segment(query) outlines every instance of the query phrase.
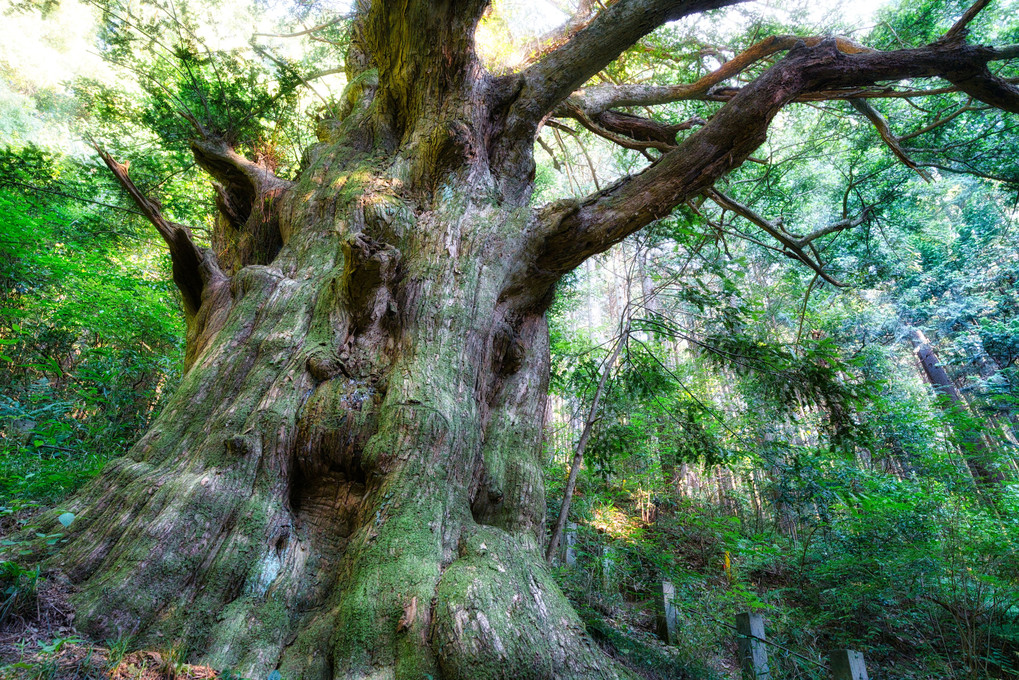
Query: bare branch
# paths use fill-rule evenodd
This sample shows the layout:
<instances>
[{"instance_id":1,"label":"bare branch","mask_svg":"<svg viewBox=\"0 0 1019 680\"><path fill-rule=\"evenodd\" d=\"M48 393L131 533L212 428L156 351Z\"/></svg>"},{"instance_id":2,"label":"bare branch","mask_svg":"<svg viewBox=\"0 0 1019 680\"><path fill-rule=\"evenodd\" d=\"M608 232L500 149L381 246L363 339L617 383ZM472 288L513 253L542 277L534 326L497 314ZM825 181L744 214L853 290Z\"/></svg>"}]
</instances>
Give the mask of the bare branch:
<instances>
[{"instance_id":1,"label":"bare branch","mask_svg":"<svg viewBox=\"0 0 1019 680\"><path fill-rule=\"evenodd\" d=\"M193 318L198 312L202 302L203 293L211 279L225 279L213 256L207 251L196 246L189 230L186 226L166 220L163 216L159 202L146 197L129 177L128 166L118 162L97 143L91 144L122 187L130 196L141 212L154 226L167 245L171 256L173 278L182 295L185 311L189 318Z\"/></svg>"},{"instance_id":2,"label":"bare branch","mask_svg":"<svg viewBox=\"0 0 1019 680\"><path fill-rule=\"evenodd\" d=\"M968 33L968 25L976 16L981 11L989 4L989 0L977 0L949 30L945 34L942 39L945 41L960 41L965 38Z\"/></svg>"},{"instance_id":3,"label":"bare branch","mask_svg":"<svg viewBox=\"0 0 1019 680\"><path fill-rule=\"evenodd\" d=\"M859 225L865 220L866 212L855 220L844 220L817 230L805 236L797 238L787 232L780 226L768 220L749 207L744 205L714 189L710 189L704 194L722 208L738 214L762 229L782 244L784 254L805 264L824 280L833 285L841 287L845 285L827 274L819 262L805 253L803 249L820 237Z\"/></svg>"},{"instance_id":4,"label":"bare branch","mask_svg":"<svg viewBox=\"0 0 1019 680\"><path fill-rule=\"evenodd\" d=\"M537 142L548 155L553 163L553 167L558 171L562 169L562 167L554 153L553 148L552 150L540 135L537 139Z\"/></svg>"},{"instance_id":5,"label":"bare branch","mask_svg":"<svg viewBox=\"0 0 1019 680\"><path fill-rule=\"evenodd\" d=\"M579 5L568 20L562 25L533 41L534 47L532 54L528 56L525 63L533 63L549 52L560 47L580 30L586 27L596 14L599 3L594 0L580 0ZM566 7L558 7L565 13L570 13L570 9Z\"/></svg>"},{"instance_id":6,"label":"bare branch","mask_svg":"<svg viewBox=\"0 0 1019 680\"><path fill-rule=\"evenodd\" d=\"M802 249L821 237L861 225L867 218L871 209L865 209L857 218L845 218L839 221L817 229L805 235L798 235L790 232L781 225L771 222L748 207L738 202L734 199L713 188L706 191L704 195L723 208L731 211L747 219L763 229L773 236L789 249Z\"/></svg>"},{"instance_id":7,"label":"bare branch","mask_svg":"<svg viewBox=\"0 0 1019 680\"><path fill-rule=\"evenodd\" d=\"M286 34L270 33L253 33L251 37L264 37L289 38L298 37L315 33L352 18L351 15L341 15L335 18L310 28L305 29L301 31Z\"/></svg>"},{"instance_id":8,"label":"bare branch","mask_svg":"<svg viewBox=\"0 0 1019 680\"><path fill-rule=\"evenodd\" d=\"M321 101L332 118L337 119L336 112L333 107L332 103L328 100L311 85L309 81L313 79L334 73L344 72L344 69L330 69L315 74L310 77L305 77L298 71L285 61L275 56L267 49L252 42L250 45L256 53L270 60L279 68L285 72L297 77L306 88L310 91Z\"/></svg>"},{"instance_id":9,"label":"bare branch","mask_svg":"<svg viewBox=\"0 0 1019 680\"><path fill-rule=\"evenodd\" d=\"M941 171L956 174L966 175L1003 183L1015 186L1019 186L1019 176L1014 177L985 173L969 168L955 167L932 162L924 162L920 164L924 167L934 168Z\"/></svg>"},{"instance_id":10,"label":"bare branch","mask_svg":"<svg viewBox=\"0 0 1019 680\"><path fill-rule=\"evenodd\" d=\"M956 109L950 113L911 133L897 137L900 143L923 135L937 128L950 122L963 113L970 111L977 111L986 110L992 107L987 106L974 106L971 99L964 105Z\"/></svg>"},{"instance_id":11,"label":"bare branch","mask_svg":"<svg viewBox=\"0 0 1019 680\"><path fill-rule=\"evenodd\" d=\"M320 70L303 77L303 80L309 81L324 77L331 75L342 74L346 73L346 68L342 66Z\"/></svg>"},{"instance_id":12,"label":"bare branch","mask_svg":"<svg viewBox=\"0 0 1019 680\"><path fill-rule=\"evenodd\" d=\"M803 304L801 309L797 335L793 346L799 347L802 337L806 312L809 300L814 287L816 285L819 275L815 274L810 283L805 294Z\"/></svg>"}]
</instances>

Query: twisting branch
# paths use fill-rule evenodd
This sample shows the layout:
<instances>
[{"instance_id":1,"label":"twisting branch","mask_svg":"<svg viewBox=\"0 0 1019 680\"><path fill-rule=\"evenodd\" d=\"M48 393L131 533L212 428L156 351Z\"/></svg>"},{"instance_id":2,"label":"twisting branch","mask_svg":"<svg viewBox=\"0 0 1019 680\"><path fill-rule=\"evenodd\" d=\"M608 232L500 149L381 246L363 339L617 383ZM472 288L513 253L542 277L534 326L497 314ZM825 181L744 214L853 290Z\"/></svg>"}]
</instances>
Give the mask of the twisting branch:
<instances>
[{"instance_id":1,"label":"twisting branch","mask_svg":"<svg viewBox=\"0 0 1019 680\"><path fill-rule=\"evenodd\" d=\"M715 86L738 75L753 65L779 52L789 50L800 43L810 47L820 44L824 37L804 37L792 35L780 35L770 37L756 43L725 63L719 68L693 83L664 86L640 84L610 85L596 85L579 91L571 97L571 101L591 115L616 107L653 105L705 98ZM846 54L866 53L875 51L845 38L835 38L837 49Z\"/></svg>"},{"instance_id":2,"label":"twisting branch","mask_svg":"<svg viewBox=\"0 0 1019 680\"><path fill-rule=\"evenodd\" d=\"M165 219L159 202L145 196L128 175L128 166L117 162L108 152L95 142L89 142L120 184L167 244L171 257L173 278L182 295L185 311L190 319L198 313L206 287L215 279L225 279L217 264L214 256L194 243L189 229L185 226Z\"/></svg>"},{"instance_id":3,"label":"twisting branch","mask_svg":"<svg viewBox=\"0 0 1019 680\"><path fill-rule=\"evenodd\" d=\"M703 193L720 207L741 216L765 231L784 247L783 253L807 265L820 277L830 284L841 287L845 285L824 271L823 265L816 259L807 254L804 249L810 246L818 238L858 226L866 220L870 212L867 208L857 217L852 219L848 218L815 230L804 236L799 236L789 233L780 225L769 220L747 206L714 189L709 189Z\"/></svg>"},{"instance_id":4,"label":"twisting branch","mask_svg":"<svg viewBox=\"0 0 1019 680\"><path fill-rule=\"evenodd\" d=\"M292 182L277 177L265 164L251 161L239 154L223 139L210 135L192 141L191 148L198 165L216 180L219 209L238 228L247 220L257 200L268 195L276 195L292 186Z\"/></svg>"},{"instance_id":5,"label":"twisting branch","mask_svg":"<svg viewBox=\"0 0 1019 680\"><path fill-rule=\"evenodd\" d=\"M650 32L667 22L704 11L738 4L745 0L620 0L600 14L563 46L549 54L523 72L526 91L518 101L518 105L540 115L546 113L613 61L620 54Z\"/></svg>"},{"instance_id":6,"label":"twisting branch","mask_svg":"<svg viewBox=\"0 0 1019 680\"><path fill-rule=\"evenodd\" d=\"M506 144L518 144L521 139L530 139L538 123L561 102L618 57L621 53L661 25L699 12L738 4L748 0L619 0L599 14L562 46L550 52L516 77L519 86L507 117Z\"/></svg>"},{"instance_id":7,"label":"twisting branch","mask_svg":"<svg viewBox=\"0 0 1019 680\"><path fill-rule=\"evenodd\" d=\"M609 111L589 115L572 101L568 100L557 108L554 114L559 117L575 119L589 131L622 147L635 150L656 149L662 151L667 151L677 146L676 135L681 131L704 125L707 122L698 116L678 124L667 124L621 112Z\"/></svg>"},{"instance_id":8,"label":"twisting branch","mask_svg":"<svg viewBox=\"0 0 1019 680\"><path fill-rule=\"evenodd\" d=\"M674 132L670 141L667 134L657 134L652 138L638 140L628 135L615 132L601 125L585 114L583 110L567 102L556 111L564 117L571 117L577 120L585 128L594 134L625 148L637 150L652 148L663 151L676 147Z\"/></svg>"},{"instance_id":9,"label":"twisting branch","mask_svg":"<svg viewBox=\"0 0 1019 680\"><path fill-rule=\"evenodd\" d=\"M854 99L848 101L854 109L868 118L874 126L883 142L903 164L913 170L928 183L933 181L931 175L919 167L908 155L900 144L900 140L893 134L887 122L878 110L867 101L862 99Z\"/></svg>"},{"instance_id":10,"label":"twisting branch","mask_svg":"<svg viewBox=\"0 0 1019 680\"><path fill-rule=\"evenodd\" d=\"M191 149L198 165L215 179L216 203L222 218L217 222L212 242L223 268L231 273L249 264L269 264L283 244L276 206L283 193L293 184L276 176L268 167L269 160L252 161L237 153L224 139L207 133L191 142Z\"/></svg>"},{"instance_id":11,"label":"twisting branch","mask_svg":"<svg viewBox=\"0 0 1019 680\"><path fill-rule=\"evenodd\" d=\"M882 52L859 52L848 54L840 50L838 41L831 39L812 47L797 44L785 57L733 96L705 125L641 173L627 177L581 200L563 200L539 210L531 238L504 286L504 297L524 306L541 305L555 281L589 257L602 252L653 221L669 214L676 205L712 187L720 178L744 163L765 140L770 122L783 107L812 92L869 87L877 83L911 78L942 77L974 98L1007 111L1019 112L1019 91L990 74L986 64L1010 56L1011 50L940 42L921 48Z\"/></svg>"}]
</instances>

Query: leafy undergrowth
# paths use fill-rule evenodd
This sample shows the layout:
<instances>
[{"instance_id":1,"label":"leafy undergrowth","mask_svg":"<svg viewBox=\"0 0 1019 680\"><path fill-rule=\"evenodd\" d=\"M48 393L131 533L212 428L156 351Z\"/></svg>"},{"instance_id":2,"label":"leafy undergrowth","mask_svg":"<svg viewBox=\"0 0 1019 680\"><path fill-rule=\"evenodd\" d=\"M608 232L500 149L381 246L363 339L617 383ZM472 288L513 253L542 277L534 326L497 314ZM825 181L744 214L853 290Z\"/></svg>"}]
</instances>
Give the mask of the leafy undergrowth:
<instances>
[{"instance_id":1,"label":"leafy undergrowth","mask_svg":"<svg viewBox=\"0 0 1019 680\"><path fill-rule=\"evenodd\" d=\"M0 680L213 680L218 678L240 680L239 676L228 671L218 671L208 667L184 663L183 650L171 647L161 651L128 651L130 640L126 638L112 642L109 646L96 645L82 638L73 627L73 614L69 614L62 591L42 586L34 603L36 610L14 617L0 631Z\"/></svg>"},{"instance_id":2,"label":"leafy undergrowth","mask_svg":"<svg viewBox=\"0 0 1019 680\"><path fill-rule=\"evenodd\" d=\"M850 648L864 653L872 680L946 678L1016 678L1015 656L1019 643L1014 582L1010 578L1013 550L1006 543L996 552L980 542L1001 536L1002 524L979 525L974 514L951 518L944 509L939 535L932 535L924 522L910 523L916 508L897 505L882 515L880 508L832 520L820 528L810 528L793 537L749 519L741 519L709 503L685 501L649 514L624 498L582 502L577 516L586 516L573 537L574 566L558 568L558 581L577 607L590 633L608 651L645 678L739 678L734 622L739 613L751 611L764 615L770 665L780 678L828 679L827 658L830 650ZM661 581L670 580L676 591L672 601L679 613L676 643L667 647L656 638Z\"/></svg>"},{"instance_id":3,"label":"leafy undergrowth","mask_svg":"<svg viewBox=\"0 0 1019 680\"><path fill-rule=\"evenodd\" d=\"M702 660L688 657L677 650L665 645L648 631L629 629L625 623L602 616L594 608L580 605L577 610L588 632L604 651L641 677L650 680L717 680L720 676L718 670Z\"/></svg>"}]
</instances>

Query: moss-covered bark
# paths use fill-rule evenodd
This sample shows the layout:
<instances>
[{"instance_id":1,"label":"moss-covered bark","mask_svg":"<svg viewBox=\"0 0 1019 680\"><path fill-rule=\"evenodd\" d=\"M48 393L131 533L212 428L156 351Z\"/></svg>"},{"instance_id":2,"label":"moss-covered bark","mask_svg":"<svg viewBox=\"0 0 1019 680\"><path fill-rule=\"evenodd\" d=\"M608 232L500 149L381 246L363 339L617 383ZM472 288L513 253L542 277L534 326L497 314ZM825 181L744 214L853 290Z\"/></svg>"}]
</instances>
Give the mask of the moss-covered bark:
<instances>
[{"instance_id":1,"label":"moss-covered bark","mask_svg":"<svg viewBox=\"0 0 1019 680\"><path fill-rule=\"evenodd\" d=\"M290 678L486 678L619 677L620 671L594 646L543 566L544 496L539 458L548 369L547 330L541 309L521 310L506 304L504 284L534 215L519 201L501 201L496 183L480 164L465 164L436 185L422 184L405 151L374 150L341 134L310 151L300 181L277 194L280 248L268 263L235 264L226 302L211 297L198 313L222 317L203 340L183 381L147 435L71 503L76 518L66 546L47 564L72 582L79 626L100 639L132 634L140 644L160 646L177 640L206 662L261 678L277 667Z\"/></svg>"},{"instance_id":2,"label":"moss-covered bark","mask_svg":"<svg viewBox=\"0 0 1019 680\"><path fill-rule=\"evenodd\" d=\"M733 96L706 124L644 171L585 198L531 210L534 134L554 109L624 49L665 21L741 0L619 0L525 71L497 78L483 71L473 52L473 32L486 0L359 0L347 65L350 84L337 119L321 125L321 143L308 151L295 183L281 180L196 123L195 159L217 181L219 216L210 251L196 246L187 228L167 221L110 156L102 157L169 246L188 321L186 375L148 434L70 503L76 517L61 551L46 563L72 583L79 625L99 638L133 634L142 645L183 644L199 660L261 678L277 667L286 678L621 678L627 673L599 652L545 570L541 559L545 508L539 457L549 363L545 311L555 281L573 268L697 194L744 161L764 139L769 122L782 107L805 95L899 78L944 75L968 95L1019 112L1019 100L985 66L1014 52L967 46L958 37L914 50L845 53L836 41L802 44Z\"/></svg>"}]
</instances>

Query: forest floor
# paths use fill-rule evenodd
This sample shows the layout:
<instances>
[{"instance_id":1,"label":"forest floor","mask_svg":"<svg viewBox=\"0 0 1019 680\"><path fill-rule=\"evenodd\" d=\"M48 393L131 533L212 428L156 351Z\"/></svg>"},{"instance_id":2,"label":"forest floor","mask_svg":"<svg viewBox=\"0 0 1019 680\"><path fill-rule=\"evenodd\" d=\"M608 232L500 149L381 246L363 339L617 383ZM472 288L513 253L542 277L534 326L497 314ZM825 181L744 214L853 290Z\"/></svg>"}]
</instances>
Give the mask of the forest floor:
<instances>
[{"instance_id":1,"label":"forest floor","mask_svg":"<svg viewBox=\"0 0 1019 680\"><path fill-rule=\"evenodd\" d=\"M90 644L76 637L53 639L46 635L33 639L19 634L15 636L0 636L0 677L4 680L133 680L209 680L224 677L224 674L206 666L197 666L174 662L171 654L148 651L132 652L121 656L107 648Z\"/></svg>"}]
</instances>

